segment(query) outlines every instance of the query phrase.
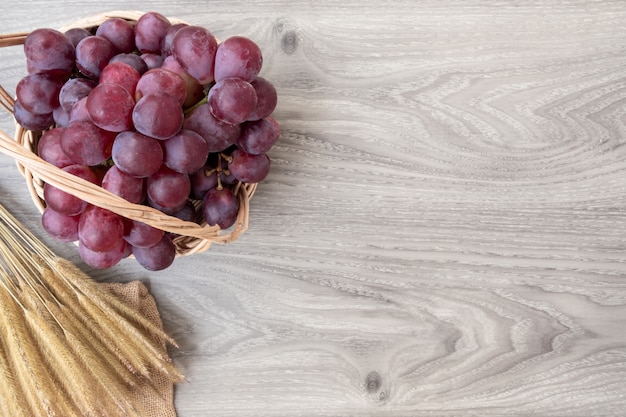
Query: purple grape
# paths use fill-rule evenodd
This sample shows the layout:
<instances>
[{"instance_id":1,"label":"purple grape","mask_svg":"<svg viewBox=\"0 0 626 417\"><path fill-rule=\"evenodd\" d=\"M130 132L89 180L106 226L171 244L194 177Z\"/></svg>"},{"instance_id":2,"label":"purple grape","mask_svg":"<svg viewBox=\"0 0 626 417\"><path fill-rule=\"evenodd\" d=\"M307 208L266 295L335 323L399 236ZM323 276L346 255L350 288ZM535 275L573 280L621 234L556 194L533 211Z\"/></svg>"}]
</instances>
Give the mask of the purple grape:
<instances>
[{"instance_id":1,"label":"purple grape","mask_svg":"<svg viewBox=\"0 0 626 417\"><path fill-rule=\"evenodd\" d=\"M217 171L213 168L205 165L205 168L199 170L190 176L191 186L191 193L192 197L198 200L203 199L207 192L211 189L217 187L218 183L218 175Z\"/></svg>"},{"instance_id":2,"label":"purple grape","mask_svg":"<svg viewBox=\"0 0 626 417\"><path fill-rule=\"evenodd\" d=\"M160 242L164 235L164 231L138 221L128 220L125 225L124 239L130 244L135 247L148 247L153 246Z\"/></svg>"},{"instance_id":3,"label":"purple grape","mask_svg":"<svg viewBox=\"0 0 626 417\"><path fill-rule=\"evenodd\" d=\"M165 93L151 93L142 97L136 104L132 114L132 120L137 131L143 134L160 140L164 140L172 137L180 130L183 124L184 116L183 111L177 99Z\"/></svg>"},{"instance_id":4,"label":"purple grape","mask_svg":"<svg viewBox=\"0 0 626 417\"><path fill-rule=\"evenodd\" d=\"M130 66L136 70L140 75L148 71L148 66L144 60L138 55L131 53L121 53L123 54L118 54L113 57L109 62L109 64L116 62L121 62L126 64Z\"/></svg>"},{"instance_id":5,"label":"purple grape","mask_svg":"<svg viewBox=\"0 0 626 417\"><path fill-rule=\"evenodd\" d=\"M80 216L69 216L59 213L48 207L44 209L42 216L42 226L47 233L59 240L65 242L73 242L78 240L78 227Z\"/></svg>"},{"instance_id":6,"label":"purple grape","mask_svg":"<svg viewBox=\"0 0 626 417\"><path fill-rule=\"evenodd\" d=\"M155 54L151 53L145 53L141 55L142 60L146 63L148 70L158 68L162 66L164 60L162 56L160 55Z\"/></svg>"},{"instance_id":7,"label":"purple grape","mask_svg":"<svg viewBox=\"0 0 626 417\"><path fill-rule=\"evenodd\" d=\"M138 81L136 89L136 99L138 100L142 97L149 94L162 92L168 94L177 99L180 106L185 102L187 94L187 87L182 77L175 73L166 69L160 68L156 68L150 70L141 76L141 77Z\"/></svg>"},{"instance_id":8,"label":"purple grape","mask_svg":"<svg viewBox=\"0 0 626 417\"><path fill-rule=\"evenodd\" d=\"M91 80L83 78L74 78L67 81L62 87L59 93L59 103L65 110L70 111L75 103L81 99L88 96L89 94L97 84Z\"/></svg>"},{"instance_id":9,"label":"purple grape","mask_svg":"<svg viewBox=\"0 0 626 417\"><path fill-rule=\"evenodd\" d=\"M172 54L181 66L193 77L201 84L205 85L214 81L214 63L218 45L216 39L209 31L202 27L191 25L178 30L173 39L171 48Z\"/></svg>"},{"instance_id":10,"label":"purple grape","mask_svg":"<svg viewBox=\"0 0 626 417\"><path fill-rule=\"evenodd\" d=\"M250 82L255 79L261 69L263 61L261 50L256 43L246 37L240 36L233 36L220 43L216 52L214 73L216 81L231 77L235 77Z\"/></svg>"},{"instance_id":11,"label":"purple grape","mask_svg":"<svg viewBox=\"0 0 626 417\"><path fill-rule=\"evenodd\" d=\"M87 101L87 97L83 97L83 98L77 101L72 107L69 114L69 121L68 126L74 122L80 122L82 121L91 122L91 121L86 105Z\"/></svg>"},{"instance_id":12,"label":"purple grape","mask_svg":"<svg viewBox=\"0 0 626 417\"><path fill-rule=\"evenodd\" d=\"M172 52L171 50L172 46L173 39L177 32L185 27L189 25L185 23L178 23L170 26L166 32L165 36L162 41L161 48L161 56L166 57L171 56Z\"/></svg>"},{"instance_id":13,"label":"purple grape","mask_svg":"<svg viewBox=\"0 0 626 417\"><path fill-rule=\"evenodd\" d=\"M162 166L155 174L147 178L147 194L150 200L160 206L171 209L182 207L190 193L191 187L189 176L172 170L166 166Z\"/></svg>"},{"instance_id":14,"label":"purple grape","mask_svg":"<svg viewBox=\"0 0 626 417\"><path fill-rule=\"evenodd\" d=\"M156 12L148 12L141 16L137 21L135 27L135 43L138 49L143 53L147 53L160 54L161 50L161 45L171 24L167 18L161 14Z\"/></svg>"},{"instance_id":15,"label":"purple grape","mask_svg":"<svg viewBox=\"0 0 626 417\"><path fill-rule=\"evenodd\" d=\"M224 123L239 124L247 120L256 108L257 104L257 96L254 88L250 83L238 78L231 77L220 80L209 90L208 97L208 103L213 116Z\"/></svg>"},{"instance_id":16,"label":"purple grape","mask_svg":"<svg viewBox=\"0 0 626 417\"><path fill-rule=\"evenodd\" d=\"M135 101L127 89L118 84L108 83L96 85L87 98L86 107L93 124L101 128L110 132L122 132L131 129L133 126L132 116L135 105Z\"/></svg>"},{"instance_id":17,"label":"purple grape","mask_svg":"<svg viewBox=\"0 0 626 417\"><path fill-rule=\"evenodd\" d=\"M83 39L88 36L92 36L90 32L83 28L71 28L64 32L64 34L74 47Z\"/></svg>"},{"instance_id":18,"label":"purple grape","mask_svg":"<svg viewBox=\"0 0 626 417\"><path fill-rule=\"evenodd\" d=\"M195 206L191 201L187 200L183 207L176 211L171 214L173 216L181 220L195 223L197 215Z\"/></svg>"},{"instance_id":19,"label":"purple grape","mask_svg":"<svg viewBox=\"0 0 626 417\"><path fill-rule=\"evenodd\" d=\"M24 45L24 51L29 69L29 73L43 73L41 72L69 75L72 71L74 67L76 55L75 48L69 39L62 33L53 29L44 28L34 30L26 37Z\"/></svg>"},{"instance_id":20,"label":"purple grape","mask_svg":"<svg viewBox=\"0 0 626 417\"><path fill-rule=\"evenodd\" d=\"M156 209L168 215L172 216L176 213L183 209L187 201L186 200L182 202L178 205L173 207L167 207L160 205L152 200L149 195L148 195L146 199L146 202L148 206Z\"/></svg>"},{"instance_id":21,"label":"purple grape","mask_svg":"<svg viewBox=\"0 0 626 417\"><path fill-rule=\"evenodd\" d=\"M115 47L110 41L105 38L98 36L90 36L81 40L76 47L76 66L84 75L95 80L99 78L102 70L108 63L110 59L117 54Z\"/></svg>"},{"instance_id":22,"label":"purple grape","mask_svg":"<svg viewBox=\"0 0 626 417\"><path fill-rule=\"evenodd\" d=\"M173 137L162 142L164 153L164 164L171 169L178 172L186 174L191 174L203 167L209 154L207 142L197 133L191 130L183 130Z\"/></svg>"},{"instance_id":23,"label":"purple grape","mask_svg":"<svg viewBox=\"0 0 626 417\"><path fill-rule=\"evenodd\" d=\"M202 201L202 213L207 224L211 226L217 225L222 229L226 229L231 226L236 222L239 209L239 202L237 198L230 189L226 188L219 189L213 188L207 192Z\"/></svg>"},{"instance_id":24,"label":"purple grape","mask_svg":"<svg viewBox=\"0 0 626 417\"><path fill-rule=\"evenodd\" d=\"M59 213L69 216L75 216L84 212L87 207L87 203L79 198L59 189L51 184L45 183L43 190L43 196L47 206ZM93 171L89 167L81 165L74 164L61 168L66 172L76 176L94 184L98 184L99 180Z\"/></svg>"},{"instance_id":25,"label":"purple grape","mask_svg":"<svg viewBox=\"0 0 626 417\"><path fill-rule=\"evenodd\" d=\"M59 105L59 93L63 85L62 79L48 74L32 74L24 77L19 81L16 87L16 96L23 108L30 113L42 115L52 113L55 108Z\"/></svg>"},{"instance_id":26,"label":"purple grape","mask_svg":"<svg viewBox=\"0 0 626 417\"><path fill-rule=\"evenodd\" d=\"M89 121L75 121L64 129L60 144L63 151L74 163L89 166L99 165L111 157L112 146L115 139L115 133L104 130Z\"/></svg>"},{"instance_id":27,"label":"purple grape","mask_svg":"<svg viewBox=\"0 0 626 417\"><path fill-rule=\"evenodd\" d=\"M194 105L200 101L205 97L204 86L201 84L194 78L186 72L173 56L168 56L163 61L161 68L171 71L180 76L185 81L186 89L186 97L182 107L188 108Z\"/></svg>"},{"instance_id":28,"label":"purple grape","mask_svg":"<svg viewBox=\"0 0 626 417\"><path fill-rule=\"evenodd\" d=\"M118 134L113 144L112 153L113 161L118 168L127 174L135 177L142 178L147 177L157 172L163 163L163 151L160 143L155 139L133 131L127 131Z\"/></svg>"},{"instance_id":29,"label":"purple grape","mask_svg":"<svg viewBox=\"0 0 626 417\"><path fill-rule=\"evenodd\" d=\"M265 154L255 155L249 154L237 148L231 155L232 160L229 163L229 170L239 181L246 183L256 183L260 182L268 175L270 168L270 158Z\"/></svg>"},{"instance_id":30,"label":"purple grape","mask_svg":"<svg viewBox=\"0 0 626 417\"><path fill-rule=\"evenodd\" d=\"M111 83L116 84L121 86L129 92L131 98L135 99L135 90L141 76L132 66L122 62L110 62L102 71L99 81L100 84Z\"/></svg>"},{"instance_id":31,"label":"purple grape","mask_svg":"<svg viewBox=\"0 0 626 417\"><path fill-rule=\"evenodd\" d=\"M257 155L265 153L269 151L279 138L280 132L278 124L272 117L267 117L257 121L247 122L243 124L241 134L237 142L238 147L248 153Z\"/></svg>"},{"instance_id":32,"label":"purple grape","mask_svg":"<svg viewBox=\"0 0 626 417\"><path fill-rule=\"evenodd\" d=\"M133 247L132 251L138 263L147 270L154 271L159 271L168 268L174 261L176 254L176 249L169 236L164 236L157 244L146 248L138 247Z\"/></svg>"},{"instance_id":33,"label":"purple grape","mask_svg":"<svg viewBox=\"0 0 626 417\"><path fill-rule=\"evenodd\" d=\"M70 113L61 107L59 106L54 109L52 115L53 113L54 126L57 127L65 127L69 125Z\"/></svg>"},{"instance_id":34,"label":"purple grape","mask_svg":"<svg viewBox=\"0 0 626 417\"><path fill-rule=\"evenodd\" d=\"M18 124L20 124L25 129L33 131L43 131L51 127L55 121L52 113L46 114L34 114L24 109L19 100L16 100L14 104L14 117Z\"/></svg>"},{"instance_id":35,"label":"purple grape","mask_svg":"<svg viewBox=\"0 0 626 417\"><path fill-rule=\"evenodd\" d=\"M113 267L123 259L128 256L130 249L129 245L123 240L118 242L116 246L106 251L95 251L90 249L84 244L80 242L78 247L79 255L84 262L94 268L101 269L105 269Z\"/></svg>"},{"instance_id":36,"label":"purple grape","mask_svg":"<svg viewBox=\"0 0 626 417\"><path fill-rule=\"evenodd\" d=\"M63 133L63 128L54 128L44 132L38 143L37 154L44 160L60 168L62 168L73 164L73 160L72 162L63 151L60 145L61 138Z\"/></svg>"},{"instance_id":37,"label":"purple grape","mask_svg":"<svg viewBox=\"0 0 626 417\"><path fill-rule=\"evenodd\" d=\"M129 22L123 19L114 17L106 20L99 25L96 31L96 36L100 36L109 40L115 47L117 51L124 53L130 53L135 49L134 28Z\"/></svg>"},{"instance_id":38,"label":"purple grape","mask_svg":"<svg viewBox=\"0 0 626 417\"><path fill-rule=\"evenodd\" d=\"M90 204L80 217L79 228L79 240L80 244L93 251L98 252L106 252L119 247L121 239L123 241L124 229L123 218L120 216L106 209L91 205Z\"/></svg>"},{"instance_id":39,"label":"purple grape","mask_svg":"<svg viewBox=\"0 0 626 417\"><path fill-rule=\"evenodd\" d=\"M187 117L183 125L183 129L193 130L204 138L209 148L209 152L221 152L236 143L241 131L240 126L222 122L212 115L208 104L204 103L193 110Z\"/></svg>"},{"instance_id":40,"label":"purple grape","mask_svg":"<svg viewBox=\"0 0 626 417\"><path fill-rule=\"evenodd\" d=\"M276 107L277 103L277 92L272 83L262 77L258 77L250 83L254 88L257 95L257 105L255 109L248 118L249 121L259 120L272 114Z\"/></svg>"},{"instance_id":41,"label":"purple grape","mask_svg":"<svg viewBox=\"0 0 626 417\"><path fill-rule=\"evenodd\" d=\"M102 188L118 196L119 196L132 203L138 204L145 200L145 193L144 180L141 178L134 177L127 174L121 170L116 166L112 166L107 171L102 180Z\"/></svg>"}]
</instances>

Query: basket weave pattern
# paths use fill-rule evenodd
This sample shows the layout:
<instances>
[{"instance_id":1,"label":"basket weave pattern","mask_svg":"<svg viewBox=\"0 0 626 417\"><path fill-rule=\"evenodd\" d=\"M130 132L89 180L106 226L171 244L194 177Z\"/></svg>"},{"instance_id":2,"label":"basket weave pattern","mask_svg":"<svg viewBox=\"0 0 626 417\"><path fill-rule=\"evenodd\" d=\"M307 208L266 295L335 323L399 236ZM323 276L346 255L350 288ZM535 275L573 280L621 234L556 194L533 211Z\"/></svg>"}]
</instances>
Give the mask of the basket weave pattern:
<instances>
[{"instance_id":1,"label":"basket weave pattern","mask_svg":"<svg viewBox=\"0 0 626 417\"><path fill-rule=\"evenodd\" d=\"M205 223L200 224L184 221L147 206L132 203L89 182L70 174L38 157L36 153L40 132L29 131L16 123L15 133L13 139L0 130L0 151L14 158L21 173L25 178L27 187L35 205L42 213L46 206L43 197L43 185L47 183L99 207L109 210L126 218L146 223L151 226L178 235L173 240L176 247L177 256L188 255L201 252L209 248L212 243L227 243L235 240L248 228L249 204L258 184L239 184L234 191L238 198L240 206L237 220L234 226L226 230L222 230L217 226L210 226ZM136 11L117 11L91 16L58 29L62 32L77 27L92 30L108 19L114 17L122 18L134 23L144 13ZM24 44L27 33L0 35L0 47L17 46ZM14 99L0 86L0 104L9 112L13 112ZM177 19L169 18L172 23L182 22ZM195 201L198 210L201 203Z\"/></svg>"}]
</instances>

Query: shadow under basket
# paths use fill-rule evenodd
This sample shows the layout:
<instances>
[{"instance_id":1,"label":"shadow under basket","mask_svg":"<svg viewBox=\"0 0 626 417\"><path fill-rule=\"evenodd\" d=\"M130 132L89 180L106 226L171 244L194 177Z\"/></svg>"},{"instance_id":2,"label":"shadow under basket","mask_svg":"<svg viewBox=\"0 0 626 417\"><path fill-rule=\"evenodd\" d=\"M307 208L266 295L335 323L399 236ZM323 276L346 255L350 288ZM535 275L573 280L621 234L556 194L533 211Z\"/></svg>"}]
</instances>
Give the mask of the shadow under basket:
<instances>
[{"instance_id":1,"label":"shadow under basket","mask_svg":"<svg viewBox=\"0 0 626 417\"><path fill-rule=\"evenodd\" d=\"M43 132L36 132L25 129L17 123L13 139L0 130L0 151L14 158L21 173L25 179L27 188L36 206L42 213L46 206L43 196L43 188L46 183L71 194L91 204L111 211L126 218L145 223L151 226L176 235L173 239L177 256L189 255L207 250L214 243L228 243L234 241L247 230L249 214L249 202L256 190L257 184L240 183L233 190L239 201L239 211L235 224L228 229L222 230L217 226L209 226L205 222L197 223L184 221L148 206L132 203L98 186L64 171L40 158L36 152L39 139ZM107 19L115 17L124 19L134 24L144 12L135 11L116 11L88 17L57 29L63 32L71 28L84 28L91 32ZM23 45L28 33L18 33L0 36L0 47L17 46ZM0 104L13 115L14 98L0 86ZM201 201L192 201L196 208L197 218L201 218ZM169 18L172 23L183 22L173 18Z\"/></svg>"}]
</instances>

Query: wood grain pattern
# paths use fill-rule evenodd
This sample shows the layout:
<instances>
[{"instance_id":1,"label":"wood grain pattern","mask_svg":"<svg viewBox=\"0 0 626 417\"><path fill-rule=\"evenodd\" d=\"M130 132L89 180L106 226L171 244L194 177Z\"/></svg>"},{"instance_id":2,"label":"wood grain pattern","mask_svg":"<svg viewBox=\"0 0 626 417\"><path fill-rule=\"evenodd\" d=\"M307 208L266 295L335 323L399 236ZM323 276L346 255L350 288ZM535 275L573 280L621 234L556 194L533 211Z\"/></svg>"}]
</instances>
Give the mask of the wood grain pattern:
<instances>
[{"instance_id":1,"label":"wood grain pattern","mask_svg":"<svg viewBox=\"0 0 626 417\"><path fill-rule=\"evenodd\" d=\"M167 328L182 346L172 354L190 379L175 391L179 417L222 416L622 416L626 407L626 80L626 3L620 0L572 1L379 1L307 2L263 1L237 2L155 1L150 8L210 28L220 39L238 33L256 39L265 53L264 75L278 86L280 101L275 115L282 127L282 139L272 151L273 170L252 199L249 231L238 241L179 261L167 272L150 274L128 261L110 271L91 271L101 280L145 279L156 298ZM4 33L62 24L105 10L146 9L142 1L60 1L53 9L44 1L0 5ZM1 192L19 211L18 215L40 233L35 209L30 206L11 161L0 157ZM23 70L19 50L1 50L0 80L7 87L15 86ZM72 248L51 242L61 253L79 262ZM0 128L13 131L9 117L1 115Z\"/></svg>"}]
</instances>

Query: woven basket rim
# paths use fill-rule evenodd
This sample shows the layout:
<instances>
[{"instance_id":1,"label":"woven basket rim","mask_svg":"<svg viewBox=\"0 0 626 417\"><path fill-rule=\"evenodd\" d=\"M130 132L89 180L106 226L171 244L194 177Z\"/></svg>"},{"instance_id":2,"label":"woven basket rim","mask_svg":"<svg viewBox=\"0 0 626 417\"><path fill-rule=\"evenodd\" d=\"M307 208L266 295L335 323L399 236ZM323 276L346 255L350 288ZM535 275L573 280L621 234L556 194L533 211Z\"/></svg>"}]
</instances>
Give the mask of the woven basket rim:
<instances>
[{"instance_id":1,"label":"woven basket rim","mask_svg":"<svg viewBox=\"0 0 626 417\"><path fill-rule=\"evenodd\" d=\"M248 228L249 212L249 202L257 187L256 183L247 184L241 183L233 189L239 201L240 207L235 225L228 229L222 230L217 226L210 226L205 223L200 224L182 220L145 205L132 203L98 186L64 171L40 158L35 152L40 133L27 130L15 122L15 133L13 139L0 130L0 151L14 158L20 172L24 178L33 202L41 213L46 208L43 196L43 184L47 183L99 207L107 209L126 218L142 222L164 231L178 235L173 241L176 247L177 256L188 255L205 251L214 243L228 243L234 241ZM133 10L129 11L118 10L88 16L60 27L59 32L75 28L93 29L107 19L116 17L135 22L145 12ZM23 45L28 32L14 34L0 35L0 47ZM0 86L0 104L12 114L14 99ZM166 17L173 23L187 23L180 19Z\"/></svg>"}]
</instances>

